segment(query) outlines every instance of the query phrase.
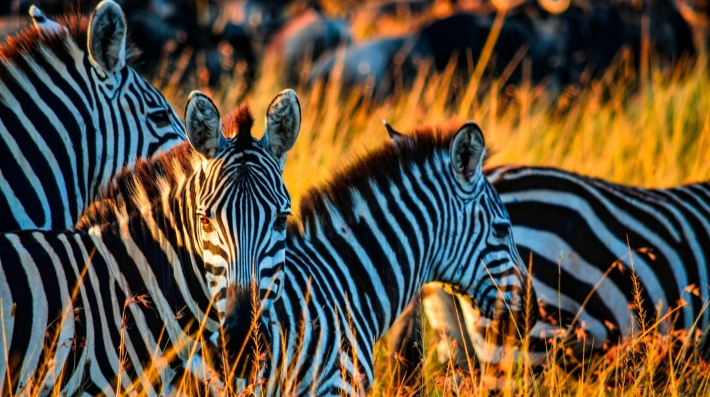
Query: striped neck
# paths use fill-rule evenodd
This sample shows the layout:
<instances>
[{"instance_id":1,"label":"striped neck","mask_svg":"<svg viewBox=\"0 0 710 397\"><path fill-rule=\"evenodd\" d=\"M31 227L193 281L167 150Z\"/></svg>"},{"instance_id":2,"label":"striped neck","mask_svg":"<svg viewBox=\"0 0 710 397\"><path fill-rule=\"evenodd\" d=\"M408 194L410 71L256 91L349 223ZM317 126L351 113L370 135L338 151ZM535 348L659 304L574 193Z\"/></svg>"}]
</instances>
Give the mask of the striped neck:
<instances>
[{"instance_id":1,"label":"striped neck","mask_svg":"<svg viewBox=\"0 0 710 397\"><path fill-rule=\"evenodd\" d=\"M438 150L430 159L417 163L404 164L388 176L387 183L369 178L334 195L335 191L327 189L311 192L301 209L303 222L301 228L290 227L287 266L292 266L291 256L299 256L301 252L313 257L312 262L336 263L342 258L343 266L333 266L347 269L349 274L335 275L347 285L350 299L355 303L351 310L363 310L358 316L375 316L377 328L370 337L377 339L384 333L425 283L436 281L437 267L444 259L442 248L448 245L446 241L451 219L443 211L447 206L451 188L434 176L449 172L443 150Z\"/></svg>"},{"instance_id":2,"label":"striped neck","mask_svg":"<svg viewBox=\"0 0 710 397\"><path fill-rule=\"evenodd\" d=\"M167 150L185 139L184 126L164 97L127 65L110 77L102 76L91 63L87 48L87 20L81 17L72 16L59 20L64 28L50 32L29 28L9 39L0 49L0 139L9 143L10 154L16 160L4 162L2 168L3 174L24 173L32 186L25 185L11 177L8 186L25 199L13 206L18 228L61 229L73 227L104 185L125 166L133 163L140 157L148 157L161 150ZM27 192L28 188L43 193L35 196ZM11 169L16 162L18 169Z\"/></svg>"}]
</instances>

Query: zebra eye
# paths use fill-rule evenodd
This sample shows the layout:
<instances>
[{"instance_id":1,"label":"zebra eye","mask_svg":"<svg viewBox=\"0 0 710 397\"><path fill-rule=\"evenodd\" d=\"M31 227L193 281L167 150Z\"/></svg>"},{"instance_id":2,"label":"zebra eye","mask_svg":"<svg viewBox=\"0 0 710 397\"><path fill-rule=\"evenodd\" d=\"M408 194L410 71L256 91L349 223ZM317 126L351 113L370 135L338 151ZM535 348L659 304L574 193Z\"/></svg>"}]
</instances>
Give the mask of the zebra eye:
<instances>
[{"instance_id":1,"label":"zebra eye","mask_svg":"<svg viewBox=\"0 0 710 397\"><path fill-rule=\"evenodd\" d=\"M170 125L170 120L169 113L168 109L162 109L148 114L148 118L158 127L160 128Z\"/></svg>"},{"instance_id":2,"label":"zebra eye","mask_svg":"<svg viewBox=\"0 0 710 397\"><path fill-rule=\"evenodd\" d=\"M510 224L506 223L498 223L493 225L493 233L495 237L500 238L505 238L509 236L510 234Z\"/></svg>"},{"instance_id":3,"label":"zebra eye","mask_svg":"<svg viewBox=\"0 0 710 397\"><path fill-rule=\"evenodd\" d=\"M274 230L281 232L281 231L285 230L288 218L291 214L288 212L283 212L281 213L280 213L277 219L274 224Z\"/></svg>"},{"instance_id":4,"label":"zebra eye","mask_svg":"<svg viewBox=\"0 0 710 397\"><path fill-rule=\"evenodd\" d=\"M198 210L197 216L199 221L202 226L203 230L205 233L209 233L214 231L214 227L211 221L207 215L207 214L203 212Z\"/></svg>"}]
</instances>

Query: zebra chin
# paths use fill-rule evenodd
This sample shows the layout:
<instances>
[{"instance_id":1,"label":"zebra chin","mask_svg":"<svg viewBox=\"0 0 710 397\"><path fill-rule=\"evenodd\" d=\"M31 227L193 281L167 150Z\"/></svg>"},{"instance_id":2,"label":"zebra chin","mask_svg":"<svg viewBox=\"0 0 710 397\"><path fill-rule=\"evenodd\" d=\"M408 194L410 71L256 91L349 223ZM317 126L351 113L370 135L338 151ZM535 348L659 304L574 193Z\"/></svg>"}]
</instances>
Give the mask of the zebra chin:
<instances>
[{"instance_id":1,"label":"zebra chin","mask_svg":"<svg viewBox=\"0 0 710 397\"><path fill-rule=\"evenodd\" d=\"M226 309L222 318L220 329L210 339L205 347L205 357L211 367L220 374L227 374L231 377L244 378L251 378L257 368L261 367L263 353L268 352L268 342L270 338L267 318L263 314L261 302L257 300L249 289L234 285L228 288ZM224 370L227 365L228 371ZM227 362L222 361L226 358Z\"/></svg>"}]
</instances>

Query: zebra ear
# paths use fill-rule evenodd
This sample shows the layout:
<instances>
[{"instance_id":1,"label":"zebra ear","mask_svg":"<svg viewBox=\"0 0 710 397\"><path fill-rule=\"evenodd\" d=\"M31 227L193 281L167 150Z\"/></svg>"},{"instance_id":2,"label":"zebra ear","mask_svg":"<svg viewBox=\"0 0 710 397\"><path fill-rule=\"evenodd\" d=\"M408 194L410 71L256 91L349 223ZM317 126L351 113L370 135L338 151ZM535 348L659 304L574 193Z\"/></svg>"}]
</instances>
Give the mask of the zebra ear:
<instances>
[{"instance_id":1,"label":"zebra ear","mask_svg":"<svg viewBox=\"0 0 710 397\"><path fill-rule=\"evenodd\" d=\"M198 91L192 91L188 98L185 110L185 117L186 132L191 145L199 153L206 159L214 158L227 144L226 138L222 135L220 116L219 111L210 98Z\"/></svg>"},{"instance_id":2,"label":"zebra ear","mask_svg":"<svg viewBox=\"0 0 710 397\"><path fill-rule=\"evenodd\" d=\"M286 154L293 146L300 131L301 117L301 112L299 100L295 92L290 89L286 89L278 94L271 103L268 108L266 116L266 130L261 141L262 146L274 156L280 163L281 170L283 170L285 162Z\"/></svg>"},{"instance_id":3,"label":"zebra ear","mask_svg":"<svg viewBox=\"0 0 710 397\"><path fill-rule=\"evenodd\" d=\"M406 138L407 137L403 134L395 130L386 120L382 120L383 124L385 127L391 140L393 143Z\"/></svg>"},{"instance_id":4,"label":"zebra ear","mask_svg":"<svg viewBox=\"0 0 710 397\"><path fill-rule=\"evenodd\" d=\"M464 184L472 184L482 172L482 166L485 153L485 143L481 129L473 122L469 121L461 127L454 137L451 143L450 150L451 166L457 179Z\"/></svg>"},{"instance_id":5,"label":"zebra ear","mask_svg":"<svg viewBox=\"0 0 710 397\"><path fill-rule=\"evenodd\" d=\"M127 25L125 16L120 6L111 0L105 0L98 4L89 21L88 40L89 57L93 66L98 69L106 75L118 73L125 66L126 50L126 43Z\"/></svg>"},{"instance_id":6,"label":"zebra ear","mask_svg":"<svg viewBox=\"0 0 710 397\"><path fill-rule=\"evenodd\" d=\"M58 23L46 17L38 7L32 5L29 10L29 14L34 26L40 33L55 34L60 33L67 30L66 28Z\"/></svg>"}]
</instances>

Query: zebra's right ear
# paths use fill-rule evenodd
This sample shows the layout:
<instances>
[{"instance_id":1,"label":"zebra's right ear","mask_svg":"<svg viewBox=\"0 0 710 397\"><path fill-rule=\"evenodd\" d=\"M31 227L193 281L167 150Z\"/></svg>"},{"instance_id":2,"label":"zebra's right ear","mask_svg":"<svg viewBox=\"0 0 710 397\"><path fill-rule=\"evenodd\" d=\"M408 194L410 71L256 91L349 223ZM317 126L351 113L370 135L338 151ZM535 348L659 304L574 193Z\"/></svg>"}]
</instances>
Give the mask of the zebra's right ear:
<instances>
[{"instance_id":1,"label":"zebra's right ear","mask_svg":"<svg viewBox=\"0 0 710 397\"><path fill-rule=\"evenodd\" d=\"M483 160L485 156L485 143L482 132L478 125L473 122L469 121L461 127L453 137L450 147L450 156L452 169L457 180L464 185L468 185L475 182L482 172Z\"/></svg>"},{"instance_id":2,"label":"zebra's right ear","mask_svg":"<svg viewBox=\"0 0 710 397\"><path fill-rule=\"evenodd\" d=\"M293 146L300 131L301 117L301 112L299 100L295 92L289 88L279 93L269 105L266 116L266 130L261 140L262 146L274 156L279 161L281 172L284 169L286 154Z\"/></svg>"},{"instance_id":3,"label":"zebra's right ear","mask_svg":"<svg viewBox=\"0 0 710 397\"><path fill-rule=\"evenodd\" d=\"M222 135L220 116L219 111L210 98L198 91L192 91L188 98L185 110L185 117L186 133L192 147L206 159L214 158L227 144L226 138Z\"/></svg>"},{"instance_id":4,"label":"zebra's right ear","mask_svg":"<svg viewBox=\"0 0 710 397\"><path fill-rule=\"evenodd\" d=\"M127 25L125 16L120 6L111 0L105 0L98 4L91 16L89 23L88 34L88 41L89 57L93 66L99 70L105 75L112 75L118 73L125 66Z\"/></svg>"}]
</instances>

